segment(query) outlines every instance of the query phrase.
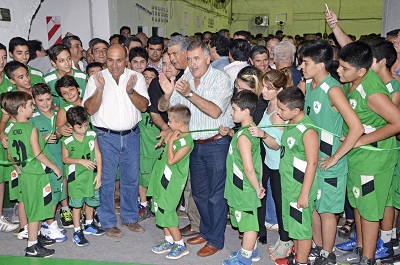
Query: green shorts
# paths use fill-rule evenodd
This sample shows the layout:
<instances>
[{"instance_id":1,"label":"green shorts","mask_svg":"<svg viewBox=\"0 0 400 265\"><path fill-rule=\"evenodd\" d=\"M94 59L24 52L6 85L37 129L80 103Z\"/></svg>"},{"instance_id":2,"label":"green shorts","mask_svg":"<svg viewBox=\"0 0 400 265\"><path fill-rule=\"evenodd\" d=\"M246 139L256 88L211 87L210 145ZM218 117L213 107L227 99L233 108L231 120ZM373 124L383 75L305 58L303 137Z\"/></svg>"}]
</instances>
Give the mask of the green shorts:
<instances>
[{"instance_id":1,"label":"green shorts","mask_svg":"<svg viewBox=\"0 0 400 265\"><path fill-rule=\"evenodd\" d=\"M318 213L332 213L336 214L344 212L344 205L346 190L347 178L347 174L345 175L341 175L334 178L328 178L318 177L318 186L317 197L315 202L315 206Z\"/></svg>"},{"instance_id":2,"label":"green shorts","mask_svg":"<svg viewBox=\"0 0 400 265\"><path fill-rule=\"evenodd\" d=\"M21 191L21 187L19 185L20 178L18 174L14 168L11 168L14 170L7 172L7 176L9 179L9 183L8 188L9 186L9 192L10 200L15 200L22 201ZM5 169L4 172L6 171Z\"/></svg>"},{"instance_id":3,"label":"green shorts","mask_svg":"<svg viewBox=\"0 0 400 265\"><path fill-rule=\"evenodd\" d=\"M24 203L25 211L27 216L28 222L34 222L43 220L54 217L53 206L51 202L52 200L52 195L50 183L49 174L42 174L40 175L23 173L19 177L20 185L21 187L22 199Z\"/></svg>"},{"instance_id":4,"label":"green shorts","mask_svg":"<svg viewBox=\"0 0 400 265\"><path fill-rule=\"evenodd\" d=\"M66 198L66 193L64 187L63 181L63 177L62 177L59 179L57 179L57 176L52 172L50 175L50 183L52 191L52 205L56 205L60 202Z\"/></svg>"},{"instance_id":5,"label":"green shorts","mask_svg":"<svg viewBox=\"0 0 400 265\"><path fill-rule=\"evenodd\" d=\"M393 192L392 196L393 200L393 206L398 209L400 209L400 175L395 175L394 177L393 175L392 186Z\"/></svg>"},{"instance_id":6,"label":"green shorts","mask_svg":"<svg viewBox=\"0 0 400 265\"><path fill-rule=\"evenodd\" d=\"M348 200L353 208L357 208L361 216L368 221L378 221L383 218L384 211L387 204L391 187L393 177L394 167L374 175L367 175L356 172L349 171L347 187Z\"/></svg>"},{"instance_id":7,"label":"green shorts","mask_svg":"<svg viewBox=\"0 0 400 265\"><path fill-rule=\"evenodd\" d=\"M289 233L289 237L296 240L307 240L312 238L312 216L314 205L314 200L309 200L308 204L308 208L297 208L297 201L292 201L292 202L288 200L284 197L282 197L282 210L283 226L285 230Z\"/></svg>"},{"instance_id":8,"label":"green shorts","mask_svg":"<svg viewBox=\"0 0 400 265\"><path fill-rule=\"evenodd\" d=\"M0 165L0 183L7 182L9 181L9 177L7 173L8 170L6 169L10 168L15 169L11 166L8 166ZM0 161L8 162L7 150L0 146Z\"/></svg>"},{"instance_id":9,"label":"green shorts","mask_svg":"<svg viewBox=\"0 0 400 265\"><path fill-rule=\"evenodd\" d=\"M140 172L139 185L145 188L148 188L151 173L154 165L157 160L157 158L153 158L143 157L141 154L140 159Z\"/></svg>"},{"instance_id":10,"label":"green shorts","mask_svg":"<svg viewBox=\"0 0 400 265\"><path fill-rule=\"evenodd\" d=\"M234 210L236 209L232 207L229 207L230 221L233 227L237 227L240 232L255 231L259 231L258 217L257 210L257 209L250 211Z\"/></svg>"},{"instance_id":11,"label":"green shorts","mask_svg":"<svg viewBox=\"0 0 400 265\"><path fill-rule=\"evenodd\" d=\"M84 204L85 204L90 207L97 207L100 205L100 201L99 190L95 190L95 195L92 197L75 198L69 197L69 205L73 208L82 208Z\"/></svg>"},{"instance_id":12,"label":"green shorts","mask_svg":"<svg viewBox=\"0 0 400 265\"><path fill-rule=\"evenodd\" d=\"M156 225L157 225L164 228L173 227L178 227L179 223L178 217L176 211L164 211L162 208L158 207L157 202L153 201L152 204L152 210L155 214L156 221Z\"/></svg>"}]
</instances>

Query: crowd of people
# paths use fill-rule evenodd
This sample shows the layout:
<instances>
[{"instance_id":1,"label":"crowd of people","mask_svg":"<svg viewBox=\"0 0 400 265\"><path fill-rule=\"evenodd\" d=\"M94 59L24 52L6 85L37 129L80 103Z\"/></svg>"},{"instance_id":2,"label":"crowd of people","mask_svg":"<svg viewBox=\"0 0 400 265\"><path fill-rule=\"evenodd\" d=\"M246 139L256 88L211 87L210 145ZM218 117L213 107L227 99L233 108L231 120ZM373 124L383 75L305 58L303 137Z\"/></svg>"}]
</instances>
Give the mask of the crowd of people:
<instances>
[{"instance_id":1,"label":"crowd of people","mask_svg":"<svg viewBox=\"0 0 400 265\"><path fill-rule=\"evenodd\" d=\"M69 33L57 44L45 51L40 41L16 37L10 40L8 49L0 43L0 101L2 109L0 127L1 148L0 201L2 206L7 181L11 201L16 201L12 221L4 216L0 207L0 231L9 232L19 229L17 239L27 239L26 257L50 257L56 252L46 246L67 240L65 228L74 228L73 242L80 247L89 245L88 235L123 237L116 218L119 213L121 224L134 233L145 232L139 222L155 216L157 226L163 228L164 240L150 250L157 254L166 254L167 259L178 259L190 253L188 245L205 244L196 254L202 257L211 256L224 247L227 222L238 228L243 244L222 263L227 265L248 264L261 259L257 244L266 244L266 229L277 229L280 238L267 249L276 265L300 264L333 265L337 262L374 265L379 258L384 263L393 263L393 250L399 247L396 228L400 204L397 136L400 131L400 29L389 32L386 39L372 34L357 41L341 29L334 11L326 12L326 20L333 33L291 37L280 31L267 37L244 31L234 32L232 40L228 30L199 33L190 38L174 32L170 39L157 36L148 37L142 31L133 36L129 27L124 26L107 41L99 38L92 39L86 52L79 37ZM180 228L177 212L184 208L190 220L190 225ZM345 210L346 222L336 231L339 217ZM335 245L336 234L348 241ZM56 221L57 208L63 228Z\"/></svg>"}]
</instances>

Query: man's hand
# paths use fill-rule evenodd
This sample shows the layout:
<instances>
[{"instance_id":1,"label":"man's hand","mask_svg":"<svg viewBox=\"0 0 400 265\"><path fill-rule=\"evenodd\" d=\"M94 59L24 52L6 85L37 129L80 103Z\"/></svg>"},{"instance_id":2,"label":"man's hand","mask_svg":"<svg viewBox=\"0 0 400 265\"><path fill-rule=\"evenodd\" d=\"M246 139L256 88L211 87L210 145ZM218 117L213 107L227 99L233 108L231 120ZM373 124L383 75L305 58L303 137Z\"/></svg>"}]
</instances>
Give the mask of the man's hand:
<instances>
[{"instance_id":1,"label":"man's hand","mask_svg":"<svg viewBox=\"0 0 400 265\"><path fill-rule=\"evenodd\" d=\"M332 11L331 10L329 14L326 10L325 14L326 16L326 21L329 27L333 30L337 26L337 22L338 22L336 14Z\"/></svg>"},{"instance_id":2,"label":"man's hand","mask_svg":"<svg viewBox=\"0 0 400 265\"><path fill-rule=\"evenodd\" d=\"M179 92L183 97L188 96L188 95L191 91L189 82L186 80L181 78L176 84L176 88L177 92Z\"/></svg>"},{"instance_id":3,"label":"man's hand","mask_svg":"<svg viewBox=\"0 0 400 265\"><path fill-rule=\"evenodd\" d=\"M103 76L101 72L98 72L93 75L96 87L98 89L102 91L103 91L105 83L104 77Z\"/></svg>"},{"instance_id":4,"label":"man's hand","mask_svg":"<svg viewBox=\"0 0 400 265\"><path fill-rule=\"evenodd\" d=\"M137 81L137 77L136 74L132 74L129 79L126 86L126 92L128 93L132 93L132 89L133 90L135 86Z\"/></svg>"},{"instance_id":5,"label":"man's hand","mask_svg":"<svg viewBox=\"0 0 400 265\"><path fill-rule=\"evenodd\" d=\"M166 95L171 95L174 89L175 83L175 76L172 76L170 81L167 77L166 77L164 73L160 73L159 76L159 83L163 91Z\"/></svg>"}]
</instances>

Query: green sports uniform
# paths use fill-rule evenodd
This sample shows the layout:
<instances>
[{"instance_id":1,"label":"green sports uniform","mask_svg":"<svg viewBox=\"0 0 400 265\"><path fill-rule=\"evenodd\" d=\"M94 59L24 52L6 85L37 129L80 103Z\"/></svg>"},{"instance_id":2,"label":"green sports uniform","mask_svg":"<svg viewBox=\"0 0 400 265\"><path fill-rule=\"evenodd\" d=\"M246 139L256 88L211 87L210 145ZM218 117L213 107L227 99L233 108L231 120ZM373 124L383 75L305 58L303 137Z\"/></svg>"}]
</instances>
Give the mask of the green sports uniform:
<instances>
[{"instance_id":1,"label":"green sports uniform","mask_svg":"<svg viewBox=\"0 0 400 265\"><path fill-rule=\"evenodd\" d=\"M349 201L353 208L357 208L361 216L368 221L378 221L383 218L384 209L387 203L389 193L393 177L394 167L398 158L397 150L385 151L377 151L360 148L354 148L347 154L348 160L349 170L347 186ZM368 106L368 97L376 93L381 93L390 97L388 90L378 75L370 69L359 86L352 91L347 93L347 97L352 107L355 111L363 125L366 134L370 133L388 124L383 118L371 110ZM395 137L390 137L381 141L369 144L369 146L385 149L392 149L396 148L396 142ZM344 134L347 135L348 131L348 126L344 122ZM349 84L345 84L345 91L349 91Z\"/></svg>"},{"instance_id":2,"label":"green sports uniform","mask_svg":"<svg viewBox=\"0 0 400 265\"><path fill-rule=\"evenodd\" d=\"M97 170L89 170L85 167L79 164L65 164L64 169L64 175L67 176L68 188L68 193L70 200L70 205L75 208L79 208L84 205L73 205L71 199L77 199L81 201L82 198L92 198L95 200L99 198L95 196L95 186L93 183ZM63 138L62 143L67 150L70 158L79 159L86 159L91 161L95 161L95 142L97 138L95 131L87 131L82 141L78 141L73 134L71 136ZM88 205L92 207L97 207L100 203L99 199L97 206L95 201L91 202L89 199Z\"/></svg>"},{"instance_id":3,"label":"green sports uniform","mask_svg":"<svg viewBox=\"0 0 400 265\"><path fill-rule=\"evenodd\" d=\"M27 64L28 69L28 73L30 77L30 81L31 85L32 86L39 83L44 83L44 74L39 70L28 65ZM14 85L12 85L12 90L16 90L16 86Z\"/></svg>"},{"instance_id":4,"label":"green sports uniform","mask_svg":"<svg viewBox=\"0 0 400 265\"><path fill-rule=\"evenodd\" d=\"M60 108L64 110L66 116L67 111L71 108L75 106L74 104L67 102L65 102ZM89 130L93 130L93 127L91 123L91 117L88 113L87 117L88 119Z\"/></svg>"},{"instance_id":5,"label":"green sports uniform","mask_svg":"<svg viewBox=\"0 0 400 265\"><path fill-rule=\"evenodd\" d=\"M19 184L19 175L13 166L8 166L10 167L3 167L3 174L8 178L9 184L9 194L10 200L17 200L20 202L22 202L21 186ZM13 122L8 121L5 128L5 136L9 134L10 130L14 124ZM5 160L8 161L7 150L3 148L3 145L1 148L2 152L6 152L1 154L5 156Z\"/></svg>"},{"instance_id":6,"label":"green sports uniform","mask_svg":"<svg viewBox=\"0 0 400 265\"><path fill-rule=\"evenodd\" d=\"M258 182L260 182L261 174L261 157L260 142L259 138L253 137L248 130L249 126L244 126L232 137L226 161L226 181L224 194L230 209L230 218L233 226L238 227L239 231L243 232L250 231L259 231L257 208L261 206L261 202L256 192L245 174L242 158L238 146L238 141L239 137L246 137L251 143L251 151L254 168Z\"/></svg>"},{"instance_id":7,"label":"green sports uniform","mask_svg":"<svg viewBox=\"0 0 400 265\"><path fill-rule=\"evenodd\" d=\"M55 84L60 78L57 73L56 70L54 70L44 76L44 81L51 89L51 93L53 97L53 104L59 107L63 106L66 102L63 98L59 96L55 89ZM77 82L79 86L80 97L83 98L83 97L86 87L87 74L78 70L74 69L72 69L73 73L72 75Z\"/></svg>"},{"instance_id":8,"label":"green sports uniform","mask_svg":"<svg viewBox=\"0 0 400 265\"><path fill-rule=\"evenodd\" d=\"M190 134L189 134L174 141L173 145L174 153L181 149L188 146L190 147L190 151L179 161L172 165L167 164L167 158L168 146L165 147L164 151L160 157L156 162L152 171L150 181L148 188L147 195L152 197L152 210L156 215L156 224L162 227L174 227L178 226L178 218L176 212L176 207L177 207L186 184L189 172L189 158L194 145L193 140Z\"/></svg>"},{"instance_id":9,"label":"green sports uniform","mask_svg":"<svg viewBox=\"0 0 400 265\"><path fill-rule=\"evenodd\" d=\"M152 170L154 165L158 158L161 154L163 148L155 148L155 147L159 140L157 137L160 133L160 129L152 122L149 112L145 112L141 114L142 118L138 125L140 129L140 172L139 185L146 188L148 187Z\"/></svg>"},{"instance_id":10,"label":"green sports uniform","mask_svg":"<svg viewBox=\"0 0 400 265\"><path fill-rule=\"evenodd\" d=\"M9 92L13 89L13 85L12 84L6 76L3 71L3 73L0 73L1 76L2 74L2 80L0 84L0 94L3 93ZM0 183L9 181L10 180L9 176L9 169L13 167L10 166L0 165ZM7 150L2 147L1 145L0 150L0 161L8 161L7 154ZM2 112L0 112L0 120L2 116Z\"/></svg>"},{"instance_id":11,"label":"green sports uniform","mask_svg":"<svg viewBox=\"0 0 400 265\"><path fill-rule=\"evenodd\" d=\"M42 150L44 147L44 152L47 157L61 169L63 168L62 157L62 148L61 143L58 139L54 144L46 144L46 140L42 137L55 132L55 123L57 112L53 110L53 115L51 119L41 113L39 110L35 112L30 120L30 123L35 126L38 130L40 136L40 142ZM58 203L66 198L66 194L65 190L63 186L63 178L58 178L56 174L53 171L50 175L50 181L52 192L52 204L57 205Z\"/></svg>"},{"instance_id":12,"label":"green sports uniform","mask_svg":"<svg viewBox=\"0 0 400 265\"><path fill-rule=\"evenodd\" d=\"M8 147L11 157L18 165L22 172L19 178L19 184L20 186L26 214L29 222L33 222L43 220L54 217L52 201L52 195L50 183L50 178L49 174L51 170L35 158L30 142L31 140L32 131L36 130L34 126L28 123L22 122L17 122L9 129L8 140ZM26 161L29 159L33 159L30 161Z\"/></svg>"},{"instance_id":13,"label":"green sports uniform","mask_svg":"<svg viewBox=\"0 0 400 265\"><path fill-rule=\"evenodd\" d=\"M284 228L289 234L289 237L298 240L303 240L310 239L312 236L311 222L312 224L312 214L317 193L318 185L318 181L316 177L309 192L309 197L308 208L297 208L298 197L302 188L305 172L307 165L306 157L303 140L304 135L308 130L313 129L311 118L306 115L298 123L298 125L286 127L283 133L281 141L281 159L279 169L282 185L282 213Z\"/></svg>"},{"instance_id":14,"label":"green sports uniform","mask_svg":"<svg viewBox=\"0 0 400 265\"><path fill-rule=\"evenodd\" d=\"M13 90L13 84L12 84L4 73L4 72L2 73L1 74L3 78L2 77L2 82L0 84L0 93L2 93L9 92Z\"/></svg>"},{"instance_id":15,"label":"green sports uniform","mask_svg":"<svg viewBox=\"0 0 400 265\"><path fill-rule=\"evenodd\" d=\"M343 87L340 83L329 74L315 89L312 89L312 80L308 80L306 86L305 108L307 114L315 125L325 130L318 130L319 136L319 158L326 158L332 156L342 144L339 138L332 134L343 136L343 119L340 113L332 108L329 96L329 91L334 87ZM315 206L318 213L339 213L343 212L346 189L347 177L348 170L347 157L344 156L332 167L325 171L317 167L318 189L317 198L315 202Z\"/></svg>"}]
</instances>

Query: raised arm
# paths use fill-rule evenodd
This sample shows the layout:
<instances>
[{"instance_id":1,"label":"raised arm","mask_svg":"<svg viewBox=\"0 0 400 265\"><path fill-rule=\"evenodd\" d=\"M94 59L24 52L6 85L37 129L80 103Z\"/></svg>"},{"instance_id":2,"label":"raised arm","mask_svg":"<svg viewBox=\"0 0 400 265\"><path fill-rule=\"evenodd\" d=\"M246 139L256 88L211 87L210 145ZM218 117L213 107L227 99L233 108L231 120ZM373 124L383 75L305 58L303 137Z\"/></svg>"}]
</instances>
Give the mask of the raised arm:
<instances>
[{"instance_id":1,"label":"raised arm","mask_svg":"<svg viewBox=\"0 0 400 265\"><path fill-rule=\"evenodd\" d=\"M326 17L326 21L328 25L331 29L335 36L340 46L343 47L347 44L353 42L350 38L341 28L338 24L338 22L336 14L332 11L331 10L328 14L327 10L325 13Z\"/></svg>"},{"instance_id":2,"label":"raised arm","mask_svg":"<svg viewBox=\"0 0 400 265\"><path fill-rule=\"evenodd\" d=\"M96 113L99 110L102 100L105 82L104 78L101 72L99 72L93 75L93 80L91 77L88 81L85 94L90 92L94 90L94 93L84 101L84 106L89 114L92 115Z\"/></svg>"}]
</instances>

